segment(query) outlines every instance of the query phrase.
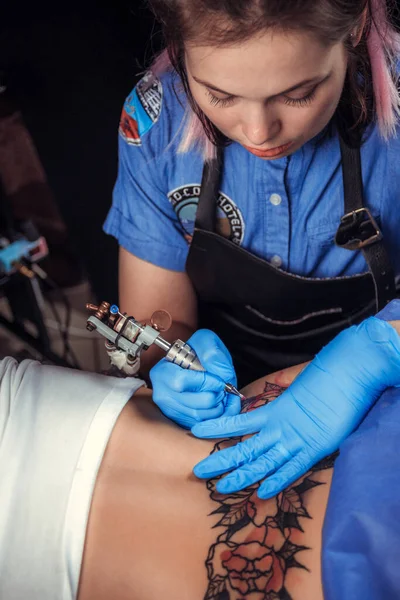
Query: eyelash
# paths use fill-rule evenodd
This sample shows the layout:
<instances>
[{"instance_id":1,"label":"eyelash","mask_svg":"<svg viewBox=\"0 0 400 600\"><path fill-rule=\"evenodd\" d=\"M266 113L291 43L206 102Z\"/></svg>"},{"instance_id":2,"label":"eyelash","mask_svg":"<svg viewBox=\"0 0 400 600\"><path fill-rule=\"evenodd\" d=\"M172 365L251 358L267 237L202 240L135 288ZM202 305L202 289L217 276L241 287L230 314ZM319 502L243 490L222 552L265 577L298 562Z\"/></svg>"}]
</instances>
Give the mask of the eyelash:
<instances>
[{"instance_id":1,"label":"eyelash","mask_svg":"<svg viewBox=\"0 0 400 600\"><path fill-rule=\"evenodd\" d=\"M314 88L310 93L302 98L296 99L285 97L284 103L289 106L294 106L303 107L309 105L314 100L316 93L317 88Z\"/></svg>"},{"instance_id":2,"label":"eyelash","mask_svg":"<svg viewBox=\"0 0 400 600\"><path fill-rule=\"evenodd\" d=\"M230 97L223 99L216 97L210 90L206 90L209 97L210 104L213 106L217 106L224 107L228 106L233 103L235 99L234 97Z\"/></svg>"},{"instance_id":3,"label":"eyelash","mask_svg":"<svg viewBox=\"0 0 400 600\"><path fill-rule=\"evenodd\" d=\"M302 98L296 99L284 97L284 103L289 106L294 106L303 107L309 105L313 100L316 94L316 88L314 88L309 94ZM229 106L235 101L235 97L230 97L223 99L217 97L209 90L207 90L207 94L209 97L210 104L213 106L219 106L222 108Z\"/></svg>"}]
</instances>

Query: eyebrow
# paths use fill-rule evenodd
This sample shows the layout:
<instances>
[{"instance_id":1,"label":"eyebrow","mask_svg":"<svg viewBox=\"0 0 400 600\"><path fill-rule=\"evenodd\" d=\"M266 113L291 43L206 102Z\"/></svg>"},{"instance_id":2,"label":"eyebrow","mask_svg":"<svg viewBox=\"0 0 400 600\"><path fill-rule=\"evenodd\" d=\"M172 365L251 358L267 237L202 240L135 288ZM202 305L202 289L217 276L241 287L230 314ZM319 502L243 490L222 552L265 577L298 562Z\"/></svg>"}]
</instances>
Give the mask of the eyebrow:
<instances>
[{"instance_id":1,"label":"eyebrow","mask_svg":"<svg viewBox=\"0 0 400 600\"><path fill-rule=\"evenodd\" d=\"M321 83L330 77L331 73L321 79L320 77L316 77L309 79L304 80L287 89L272 96L269 98L273 98L277 96L283 95L302 87L309 84L316 83ZM238 95L232 94L217 87L209 83L194 76L192 76L196 82L222 94L232 97L236 97Z\"/></svg>"}]
</instances>

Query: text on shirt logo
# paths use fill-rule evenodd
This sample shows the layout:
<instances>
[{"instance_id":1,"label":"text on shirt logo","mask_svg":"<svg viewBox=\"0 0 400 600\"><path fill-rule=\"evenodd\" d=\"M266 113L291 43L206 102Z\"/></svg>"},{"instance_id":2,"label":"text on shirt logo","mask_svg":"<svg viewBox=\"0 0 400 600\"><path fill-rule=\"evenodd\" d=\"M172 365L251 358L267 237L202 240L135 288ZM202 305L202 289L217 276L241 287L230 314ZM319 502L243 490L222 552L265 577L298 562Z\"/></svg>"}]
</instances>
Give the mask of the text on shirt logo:
<instances>
[{"instance_id":1,"label":"text on shirt logo","mask_svg":"<svg viewBox=\"0 0 400 600\"><path fill-rule=\"evenodd\" d=\"M191 243L194 230L197 208L202 185L196 184L190 184L175 189L168 193L168 197L183 228L186 240ZM217 208L216 231L221 235L236 244L240 245L243 239L245 226L242 214L240 210L233 201L224 193L220 192L217 199Z\"/></svg>"}]
</instances>

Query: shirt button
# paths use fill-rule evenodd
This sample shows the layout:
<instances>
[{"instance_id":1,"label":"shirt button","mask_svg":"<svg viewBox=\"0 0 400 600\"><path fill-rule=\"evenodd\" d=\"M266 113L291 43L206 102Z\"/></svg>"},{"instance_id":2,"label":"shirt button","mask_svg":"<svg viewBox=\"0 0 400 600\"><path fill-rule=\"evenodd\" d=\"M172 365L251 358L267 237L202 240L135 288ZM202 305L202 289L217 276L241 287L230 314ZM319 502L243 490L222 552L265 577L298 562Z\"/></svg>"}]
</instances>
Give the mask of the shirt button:
<instances>
[{"instance_id":1,"label":"shirt button","mask_svg":"<svg viewBox=\"0 0 400 600\"><path fill-rule=\"evenodd\" d=\"M278 268L281 267L282 263L282 260L280 256L276 255L274 255L271 259L271 264L276 267Z\"/></svg>"},{"instance_id":2,"label":"shirt button","mask_svg":"<svg viewBox=\"0 0 400 600\"><path fill-rule=\"evenodd\" d=\"M275 193L271 195L269 199L270 203L275 206L279 206L281 204L282 200L281 196L278 194Z\"/></svg>"}]
</instances>

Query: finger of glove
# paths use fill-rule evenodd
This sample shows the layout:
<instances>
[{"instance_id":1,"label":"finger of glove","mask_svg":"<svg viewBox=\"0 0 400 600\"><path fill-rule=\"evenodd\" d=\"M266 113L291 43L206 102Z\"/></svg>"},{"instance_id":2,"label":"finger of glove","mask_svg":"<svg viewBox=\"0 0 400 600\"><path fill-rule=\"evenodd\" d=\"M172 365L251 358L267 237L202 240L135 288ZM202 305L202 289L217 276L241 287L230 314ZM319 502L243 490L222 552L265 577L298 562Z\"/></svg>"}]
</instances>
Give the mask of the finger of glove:
<instances>
[{"instance_id":1,"label":"finger of glove","mask_svg":"<svg viewBox=\"0 0 400 600\"><path fill-rule=\"evenodd\" d=\"M223 417L217 420L199 424L192 429L192 433L197 437L204 438L210 438L229 437L254 433L258 432L267 425L270 406L268 405L256 409L246 414L241 414L231 417Z\"/></svg>"},{"instance_id":2,"label":"finger of glove","mask_svg":"<svg viewBox=\"0 0 400 600\"><path fill-rule=\"evenodd\" d=\"M218 413L217 417L225 414L225 393L223 392L218 393L210 392L199 392L195 393L191 392L183 392L174 394L174 402L178 406L182 405L188 408L201 411L211 411L217 407L221 407L221 409ZM209 418L212 419L211 415Z\"/></svg>"},{"instance_id":3,"label":"finger of glove","mask_svg":"<svg viewBox=\"0 0 400 600\"><path fill-rule=\"evenodd\" d=\"M279 448L276 446L260 456L255 460L244 465L228 475L219 481L216 486L217 491L221 493L226 494L241 490L259 481L275 471L287 462L287 456L284 456Z\"/></svg>"},{"instance_id":4,"label":"finger of glove","mask_svg":"<svg viewBox=\"0 0 400 600\"><path fill-rule=\"evenodd\" d=\"M237 396L233 394L227 394L226 400L225 398L224 401L225 408L224 412L224 416L228 417L229 416L239 415L241 408L241 399Z\"/></svg>"},{"instance_id":5,"label":"finger of glove","mask_svg":"<svg viewBox=\"0 0 400 600\"><path fill-rule=\"evenodd\" d=\"M309 459L308 455L304 452L300 452L280 468L270 477L262 483L258 491L258 496L263 499L268 499L276 495L286 488L307 472L312 467L313 461Z\"/></svg>"},{"instance_id":6,"label":"finger of glove","mask_svg":"<svg viewBox=\"0 0 400 600\"><path fill-rule=\"evenodd\" d=\"M169 418L184 427L190 428L197 423L210 418L216 418L223 413L224 408L222 403L213 409L203 410L194 409L181 405L175 405L159 406L163 413Z\"/></svg>"},{"instance_id":7,"label":"finger of glove","mask_svg":"<svg viewBox=\"0 0 400 600\"><path fill-rule=\"evenodd\" d=\"M223 381L228 382L236 386L237 380L231 356L227 348L220 338L215 333L210 330L202 329L195 332L187 342L195 351L199 358L201 363L206 371L220 377Z\"/></svg>"},{"instance_id":8,"label":"finger of glove","mask_svg":"<svg viewBox=\"0 0 400 600\"><path fill-rule=\"evenodd\" d=\"M259 435L251 438L243 442L240 442L229 448L217 452L208 457L196 465L193 470L194 474L200 478L210 478L215 477L233 469L237 468L256 459L270 448L273 444L273 441L269 446L264 438Z\"/></svg>"},{"instance_id":9,"label":"finger of glove","mask_svg":"<svg viewBox=\"0 0 400 600\"><path fill-rule=\"evenodd\" d=\"M224 393L225 381L212 374L204 371L186 370L164 359L163 359L152 368L150 372L150 377L154 391L162 390L164 394L165 388L177 393L188 392L198 393L199 392L207 392Z\"/></svg>"}]
</instances>

